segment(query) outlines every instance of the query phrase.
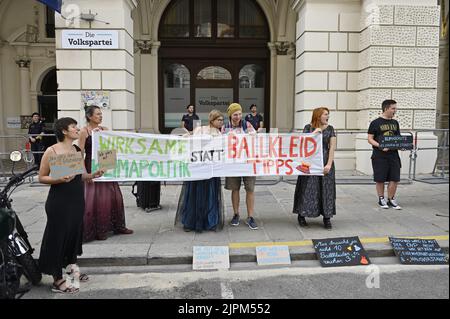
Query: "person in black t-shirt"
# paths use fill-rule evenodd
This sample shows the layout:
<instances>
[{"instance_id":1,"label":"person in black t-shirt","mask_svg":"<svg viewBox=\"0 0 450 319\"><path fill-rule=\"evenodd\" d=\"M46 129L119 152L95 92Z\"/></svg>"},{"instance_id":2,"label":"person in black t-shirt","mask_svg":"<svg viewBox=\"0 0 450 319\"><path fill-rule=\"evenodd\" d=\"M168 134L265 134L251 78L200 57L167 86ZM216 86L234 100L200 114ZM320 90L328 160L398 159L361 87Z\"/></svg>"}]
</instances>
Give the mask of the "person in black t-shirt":
<instances>
[{"instance_id":1,"label":"person in black t-shirt","mask_svg":"<svg viewBox=\"0 0 450 319\"><path fill-rule=\"evenodd\" d=\"M263 128L263 116L259 113L257 113L257 107L254 103L250 107L250 111L252 112L245 117L245 121L250 122L256 131L257 131L261 128Z\"/></svg>"},{"instance_id":2,"label":"person in black t-shirt","mask_svg":"<svg viewBox=\"0 0 450 319\"><path fill-rule=\"evenodd\" d=\"M397 150L381 149L380 146L381 136L396 136L401 135L399 122L393 119L397 111L397 103L393 100L385 100L382 105L383 115L371 123L368 132L368 142L373 146L372 163L374 174L374 179L379 197L378 204L381 208L386 209L391 207L397 210L403 209L397 203L395 197L398 185L400 181L401 161ZM386 201L384 195L385 182L388 182L388 201Z\"/></svg>"},{"instance_id":3,"label":"person in black t-shirt","mask_svg":"<svg viewBox=\"0 0 450 319\"><path fill-rule=\"evenodd\" d=\"M194 121L199 121L199 118L196 113L195 115L195 110L194 106L190 105L186 108L189 114L184 115L182 119L181 127L186 129L190 134L192 134L194 129Z\"/></svg>"},{"instance_id":4,"label":"person in black t-shirt","mask_svg":"<svg viewBox=\"0 0 450 319\"><path fill-rule=\"evenodd\" d=\"M33 153L35 164L38 166L40 166L41 159L43 154L38 152L42 152L44 148L42 141L42 136L40 135L44 133L44 125L41 121L40 114L36 112L32 114L32 123L30 124L28 132L29 136L29 140L31 144L31 150Z\"/></svg>"}]
</instances>

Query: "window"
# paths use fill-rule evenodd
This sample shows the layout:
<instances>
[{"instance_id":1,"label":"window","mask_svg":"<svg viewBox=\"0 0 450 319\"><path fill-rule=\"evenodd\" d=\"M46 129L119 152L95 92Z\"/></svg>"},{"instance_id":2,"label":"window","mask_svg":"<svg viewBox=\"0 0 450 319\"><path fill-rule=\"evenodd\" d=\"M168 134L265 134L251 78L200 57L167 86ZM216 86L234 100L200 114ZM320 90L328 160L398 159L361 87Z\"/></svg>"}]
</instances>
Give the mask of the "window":
<instances>
[{"instance_id":1,"label":"window","mask_svg":"<svg viewBox=\"0 0 450 319\"><path fill-rule=\"evenodd\" d=\"M174 128L180 126L181 119L185 112L187 107L190 103L190 71L184 64L171 64L166 67L164 71L164 77L165 115L165 126Z\"/></svg>"},{"instance_id":2,"label":"window","mask_svg":"<svg viewBox=\"0 0 450 319\"><path fill-rule=\"evenodd\" d=\"M189 9L190 0L177 0L174 4L164 17L162 25L160 29L160 36L167 38L185 38L190 36L189 27Z\"/></svg>"},{"instance_id":3,"label":"window","mask_svg":"<svg viewBox=\"0 0 450 319\"><path fill-rule=\"evenodd\" d=\"M206 68L205 68L199 72L197 76L197 80L232 80L232 78L231 73L227 70L221 67L217 66L211 66Z\"/></svg>"},{"instance_id":4,"label":"window","mask_svg":"<svg viewBox=\"0 0 450 319\"><path fill-rule=\"evenodd\" d=\"M264 14L254 0L174 0L162 18L162 23L160 27L160 38L218 39L235 39L239 38L264 40L269 38L267 24Z\"/></svg>"},{"instance_id":5,"label":"window","mask_svg":"<svg viewBox=\"0 0 450 319\"><path fill-rule=\"evenodd\" d=\"M46 37L49 38L55 38L55 14L54 10L48 7L46 7L46 26L45 24L46 30Z\"/></svg>"}]
</instances>

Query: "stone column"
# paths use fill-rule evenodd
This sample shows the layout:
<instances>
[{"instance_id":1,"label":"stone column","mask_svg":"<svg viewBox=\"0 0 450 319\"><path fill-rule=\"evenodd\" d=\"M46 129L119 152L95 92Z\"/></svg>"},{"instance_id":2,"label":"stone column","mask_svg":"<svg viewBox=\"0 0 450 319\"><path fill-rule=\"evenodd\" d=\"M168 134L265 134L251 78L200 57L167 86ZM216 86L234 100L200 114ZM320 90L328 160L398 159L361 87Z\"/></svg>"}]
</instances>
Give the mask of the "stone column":
<instances>
[{"instance_id":1,"label":"stone column","mask_svg":"<svg viewBox=\"0 0 450 319\"><path fill-rule=\"evenodd\" d=\"M4 110L3 99L3 86L2 82L3 78L2 54L4 42L0 39L0 119L1 117L0 124L0 135L4 135L5 133L6 119ZM4 139L0 139L0 152L4 152Z\"/></svg>"},{"instance_id":2,"label":"stone column","mask_svg":"<svg viewBox=\"0 0 450 319\"><path fill-rule=\"evenodd\" d=\"M399 111L396 118L399 122L403 132L425 129L434 129L436 121L437 76L439 52L439 8L434 1L421 1L421 5L397 0L366 0L362 2L361 12L360 56L359 63L360 72L358 87L360 91L359 100L358 129L367 130L370 122L380 116L382 101L388 99L395 99L398 103ZM436 157L436 151L424 151L419 154L417 165L418 173L428 173L432 171ZM368 174L372 173L370 157L371 151L357 152L356 169L361 172ZM436 139L432 133L425 133L420 135L419 147L431 147L436 146ZM367 133L357 136L356 147L360 149L370 148L367 142ZM402 174L408 173L409 163L409 152L401 152L403 167Z\"/></svg>"},{"instance_id":3,"label":"stone column","mask_svg":"<svg viewBox=\"0 0 450 319\"><path fill-rule=\"evenodd\" d=\"M30 65L31 61L27 58L21 58L17 60L16 59L16 63L19 67L20 77L20 94L21 94L20 98L21 104L21 115L31 115L32 113L31 101L30 92Z\"/></svg>"},{"instance_id":4,"label":"stone column","mask_svg":"<svg viewBox=\"0 0 450 319\"><path fill-rule=\"evenodd\" d=\"M135 93L133 21L131 15L132 10L137 7L137 2L133 0L68 0L63 3L62 14L89 13L96 14L94 21L90 22L75 17L73 22L64 19L56 13L56 60L58 72L58 113L58 117L69 116L80 120L80 125L84 124L84 111L81 104L81 91L110 91L110 109L103 109L104 117L104 125L115 130L135 130ZM91 30L119 30L119 48L110 50L63 49L61 42L62 30L71 28Z\"/></svg>"}]
</instances>

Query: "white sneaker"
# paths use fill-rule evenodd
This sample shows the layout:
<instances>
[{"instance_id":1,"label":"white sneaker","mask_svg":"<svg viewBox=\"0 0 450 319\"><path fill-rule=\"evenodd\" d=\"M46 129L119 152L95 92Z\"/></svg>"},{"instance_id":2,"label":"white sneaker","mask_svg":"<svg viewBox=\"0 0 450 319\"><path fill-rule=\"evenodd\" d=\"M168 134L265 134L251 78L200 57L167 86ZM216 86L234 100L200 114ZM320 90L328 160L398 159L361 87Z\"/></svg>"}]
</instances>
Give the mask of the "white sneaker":
<instances>
[{"instance_id":1,"label":"white sneaker","mask_svg":"<svg viewBox=\"0 0 450 319\"><path fill-rule=\"evenodd\" d=\"M395 199L396 198L393 198L388 200L388 205L394 209L397 210L402 210L402 207L398 205Z\"/></svg>"},{"instance_id":2,"label":"white sneaker","mask_svg":"<svg viewBox=\"0 0 450 319\"><path fill-rule=\"evenodd\" d=\"M389 209L389 207L384 197L380 197L378 203L379 207L385 209Z\"/></svg>"}]
</instances>

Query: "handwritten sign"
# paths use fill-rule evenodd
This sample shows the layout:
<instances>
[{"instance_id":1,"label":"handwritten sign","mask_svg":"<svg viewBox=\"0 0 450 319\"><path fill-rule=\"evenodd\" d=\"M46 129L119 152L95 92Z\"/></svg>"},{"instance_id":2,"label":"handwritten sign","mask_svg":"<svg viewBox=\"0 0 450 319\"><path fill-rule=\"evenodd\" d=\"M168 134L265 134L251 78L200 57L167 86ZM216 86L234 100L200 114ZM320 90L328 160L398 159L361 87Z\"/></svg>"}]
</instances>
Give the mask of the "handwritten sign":
<instances>
[{"instance_id":1,"label":"handwritten sign","mask_svg":"<svg viewBox=\"0 0 450 319\"><path fill-rule=\"evenodd\" d=\"M278 265L291 264L290 254L288 246L256 246L257 261L258 265Z\"/></svg>"},{"instance_id":2,"label":"handwritten sign","mask_svg":"<svg viewBox=\"0 0 450 319\"><path fill-rule=\"evenodd\" d=\"M396 238L390 237L389 239L394 249L396 256L400 257L400 262L403 264L426 265L444 264L448 264L448 260L445 253L444 253L439 245L436 240L411 239L403 238Z\"/></svg>"},{"instance_id":3,"label":"handwritten sign","mask_svg":"<svg viewBox=\"0 0 450 319\"><path fill-rule=\"evenodd\" d=\"M361 243L358 237L351 237L347 238L338 238L328 239L312 240L318 258L323 268L324 267L354 266L363 265L369 265L370 261L368 256Z\"/></svg>"},{"instance_id":4,"label":"handwritten sign","mask_svg":"<svg viewBox=\"0 0 450 319\"><path fill-rule=\"evenodd\" d=\"M387 148L393 150L399 150L403 149L408 150L412 150L414 146L413 145L413 137L412 135L402 136L398 135L400 136L381 136L380 141L380 148L383 148L381 149Z\"/></svg>"},{"instance_id":5,"label":"handwritten sign","mask_svg":"<svg viewBox=\"0 0 450 319\"><path fill-rule=\"evenodd\" d=\"M98 151L98 159L99 169L102 170L116 169L117 157L117 151L115 150L107 150L105 151Z\"/></svg>"},{"instance_id":6,"label":"handwritten sign","mask_svg":"<svg viewBox=\"0 0 450 319\"><path fill-rule=\"evenodd\" d=\"M54 179L58 179L63 177L68 176L83 174L85 171L84 162L80 151L76 153L73 153L51 156L49 160L50 170L50 176Z\"/></svg>"},{"instance_id":7,"label":"handwritten sign","mask_svg":"<svg viewBox=\"0 0 450 319\"><path fill-rule=\"evenodd\" d=\"M193 270L207 270L226 269L230 269L229 252L229 247L225 246L193 246Z\"/></svg>"}]
</instances>

